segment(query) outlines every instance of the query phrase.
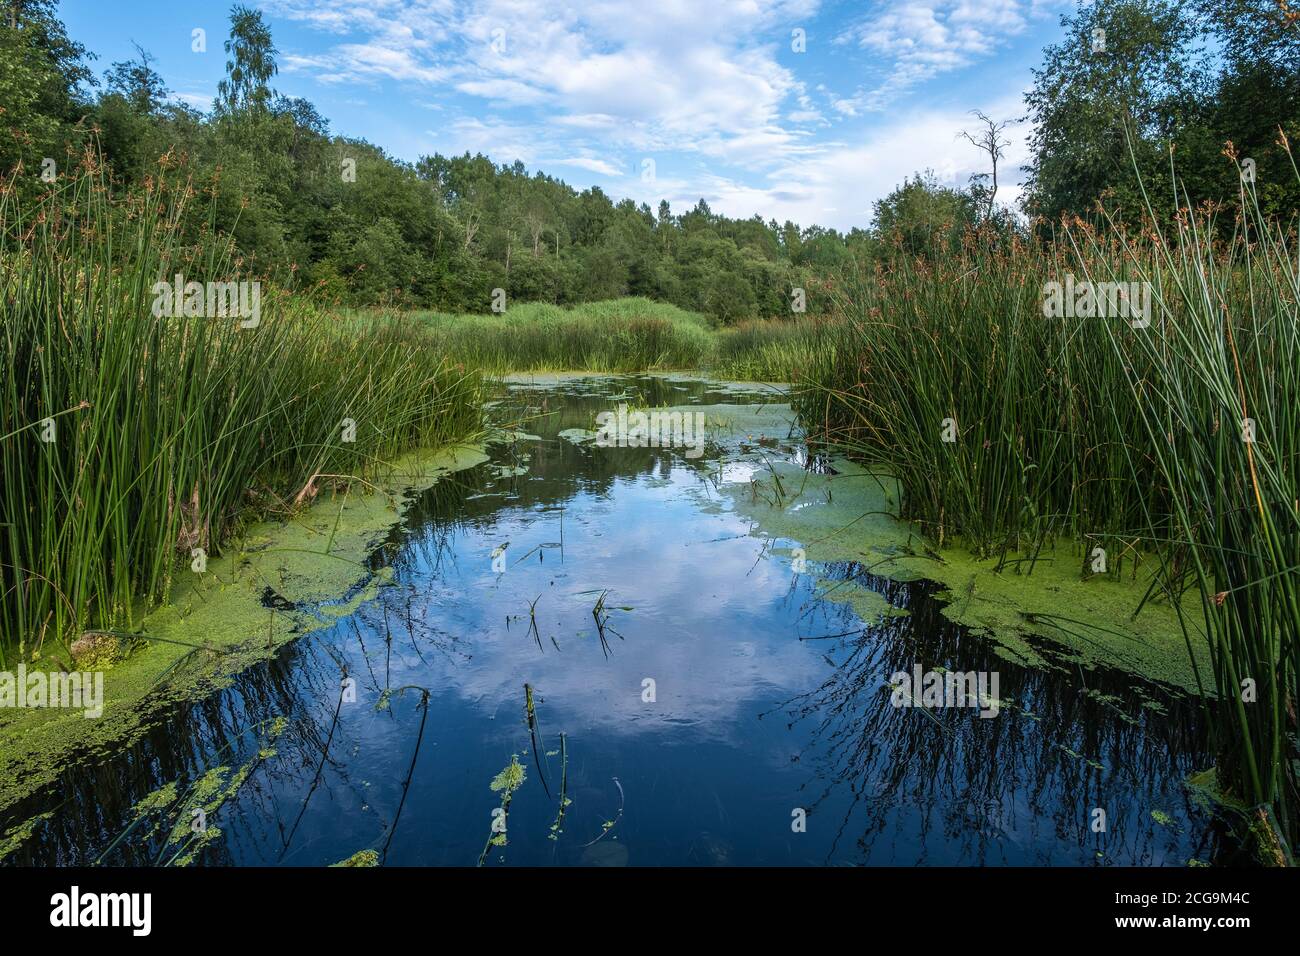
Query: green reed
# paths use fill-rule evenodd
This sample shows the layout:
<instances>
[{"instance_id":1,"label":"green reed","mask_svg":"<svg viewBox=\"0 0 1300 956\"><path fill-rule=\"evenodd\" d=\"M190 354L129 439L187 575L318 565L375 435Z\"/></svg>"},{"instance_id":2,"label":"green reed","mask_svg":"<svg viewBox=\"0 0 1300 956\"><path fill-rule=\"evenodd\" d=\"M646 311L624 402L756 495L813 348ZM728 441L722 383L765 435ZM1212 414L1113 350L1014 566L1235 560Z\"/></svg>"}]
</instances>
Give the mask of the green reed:
<instances>
[{"instance_id":1,"label":"green reed","mask_svg":"<svg viewBox=\"0 0 1300 956\"><path fill-rule=\"evenodd\" d=\"M87 628L130 629L150 607L165 599L176 574L201 551L214 555L244 521L286 511L349 476L372 474L403 449L438 446L472 437L480 429L479 376L451 367L433 350L419 324L384 318L359 331L263 285L260 324L243 328L239 318L173 318L155 315L153 284L179 274L198 282L250 279L228 243L214 236L202 213L206 197L178 172L162 169L143 191L116 197L104 171L89 154L78 169L30 205L22 205L11 181L0 193L0 287L5 313L0 345L0 659L65 650Z\"/></svg>"},{"instance_id":2,"label":"green reed","mask_svg":"<svg viewBox=\"0 0 1300 956\"><path fill-rule=\"evenodd\" d=\"M503 314L473 315L449 315L437 313L416 313L414 317L425 323L439 350L468 365L494 372L560 370L604 372L699 368L709 363L715 342L705 317L646 299L630 298L616 301L587 303L567 309L543 303L511 304Z\"/></svg>"},{"instance_id":3,"label":"green reed","mask_svg":"<svg viewBox=\"0 0 1300 956\"><path fill-rule=\"evenodd\" d=\"M1149 515L1149 525L1169 540L1159 551L1164 579L1171 590L1187 579L1201 599L1201 619L1183 621L1185 636L1208 643L1213 674L1197 674L1203 686L1220 694L1206 705L1218 757L1217 783L1241 803L1249 848L1264 861L1290 864L1300 829L1300 751L1295 707L1300 694L1300 270L1295 232L1265 218L1259 208L1254 184L1244 182L1228 239L1216 241L1214 218L1180 215L1167 232L1155 232L1152 253L1125 245L1129 266L1141 268L1158 290L1152 328L1126 342L1112 335L1113 353L1136 358L1126 369L1129 393L1139 414L1154 470L1170 494L1163 510ZM1096 245L1093 235L1083 232L1080 244Z\"/></svg>"},{"instance_id":4,"label":"green reed","mask_svg":"<svg viewBox=\"0 0 1300 956\"><path fill-rule=\"evenodd\" d=\"M976 242L959 259L938 263L909 259L849 275L841 294L842 322L825 324L822 348L811 353L805 379L811 386L797 399L803 416L824 438L886 464L902 483L904 514L919 521L940 545L958 537L983 556L1018 549L1049 534L1120 535L1139 526L1142 505L1112 477L1125 471L1137 432L1114 406L1092 400L1118 373L1102 328L1075 320L1045 320L1040 292L1046 276L1066 270L1049 249L1020 243L998 250Z\"/></svg>"},{"instance_id":5,"label":"green reed","mask_svg":"<svg viewBox=\"0 0 1300 956\"><path fill-rule=\"evenodd\" d=\"M1262 216L1249 188L1225 229L1212 210L1181 210L1170 230L1068 221L1051 240L991 244L972 234L960 255L943 262L906 260L862 270L843 283L840 322L827 325L822 349L813 351L798 409L815 436L874 462L900 480L903 512L940 544L958 543L985 557L1037 551L1058 537L1078 548L1148 556L1159 569L1151 588L1182 615L1187 643L1210 648L1213 673L1200 674L1223 793L1245 809L1252 848L1261 858L1286 861L1300 830L1296 707L1300 662L1300 305L1296 233ZM1134 316L1045 316L1044 288L1071 273L1079 282L1147 283L1151 294L1150 324ZM1200 597L1200 617L1189 614L1188 591ZM1254 424L1253 440L1244 440L1247 418Z\"/></svg>"}]
</instances>

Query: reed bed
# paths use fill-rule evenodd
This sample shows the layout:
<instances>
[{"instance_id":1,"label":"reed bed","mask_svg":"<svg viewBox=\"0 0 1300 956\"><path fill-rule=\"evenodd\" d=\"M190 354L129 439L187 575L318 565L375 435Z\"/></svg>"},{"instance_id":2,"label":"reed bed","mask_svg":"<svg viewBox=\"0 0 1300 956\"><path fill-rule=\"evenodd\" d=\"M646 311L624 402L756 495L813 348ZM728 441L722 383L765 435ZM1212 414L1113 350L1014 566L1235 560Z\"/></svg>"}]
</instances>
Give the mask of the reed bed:
<instances>
[{"instance_id":1,"label":"reed bed","mask_svg":"<svg viewBox=\"0 0 1300 956\"><path fill-rule=\"evenodd\" d=\"M1074 268L1050 247L1017 243L997 250L974 240L960 258L939 262L911 259L848 276L841 289L843 320L826 324L820 350L810 351L805 378L811 386L799 399L800 411L821 437L886 464L902 483L904 515L918 521L940 545L959 537L981 557L1013 550L1062 532L1115 541L1141 527L1148 484L1138 490L1128 478L1130 461L1142 457L1136 412L1101 397L1119 382L1120 359L1114 356L1100 320L1050 320L1043 317L1041 289L1046 278Z\"/></svg>"},{"instance_id":2,"label":"reed bed","mask_svg":"<svg viewBox=\"0 0 1300 956\"><path fill-rule=\"evenodd\" d=\"M131 629L149 608L165 600L176 573L202 552L215 555L242 523L307 502L327 484L373 474L400 451L470 439L480 431L479 377L437 358L421 325L396 319L372 322L363 330L264 287L258 325L235 318L173 318L155 315L154 283L180 274L194 281L251 280L225 240L213 235L202 210L207 199L178 170L163 170L139 193L115 196L104 170L89 153L77 171L25 206L10 181L0 195L0 294L5 304L0 359L0 662L68 649L86 629Z\"/></svg>"},{"instance_id":3,"label":"reed bed","mask_svg":"<svg viewBox=\"0 0 1300 956\"><path fill-rule=\"evenodd\" d=\"M703 315L663 303L635 297L586 303L568 309L540 302L511 305L503 314L455 315L432 312L415 312L412 317L427 324L441 352L456 361L494 373L533 371L639 372L651 370L706 370L716 376L739 380L785 382L795 381L821 347L822 327L834 319L789 318L752 321L718 328ZM355 312L354 321L366 322L367 313Z\"/></svg>"},{"instance_id":4,"label":"reed bed","mask_svg":"<svg viewBox=\"0 0 1300 956\"><path fill-rule=\"evenodd\" d=\"M492 372L556 370L607 372L629 372L656 369L697 369L710 363L714 343L708 322L703 316L650 300L633 298L613 301L589 303L569 309L543 303L512 304L503 314L453 315L438 313L416 313L412 316L426 325L440 353L473 367Z\"/></svg>"},{"instance_id":5,"label":"reed bed","mask_svg":"<svg viewBox=\"0 0 1300 956\"><path fill-rule=\"evenodd\" d=\"M1156 475L1169 494L1161 511L1149 515L1148 524L1169 536L1157 552L1170 591L1189 587L1200 596L1201 619L1187 622L1184 631L1207 640L1213 673L1197 679L1223 693L1211 721L1219 759L1215 775L1244 804L1246 842L1259 858L1278 864L1294 863L1293 849L1300 834L1300 760L1296 708L1300 695L1300 253L1295 234L1262 216L1253 186L1244 185L1227 240L1215 242L1220 225L1213 217L1179 216L1167 232L1155 231L1149 246L1124 245L1126 264L1141 269L1156 289L1154 335L1140 337L1128 347L1113 339L1113 352L1134 358L1122 368ZM1090 230L1078 232L1081 258L1089 259L1098 242ZM1112 270L1121 264L1105 257L1099 264Z\"/></svg>"},{"instance_id":6,"label":"reed bed","mask_svg":"<svg viewBox=\"0 0 1300 956\"><path fill-rule=\"evenodd\" d=\"M828 335L838 319L831 317L772 319L745 322L719 331L716 340L712 368L715 374L731 379L752 381L798 383L820 358L828 343Z\"/></svg>"},{"instance_id":7,"label":"reed bed","mask_svg":"<svg viewBox=\"0 0 1300 956\"><path fill-rule=\"evenodd\" d=\"M1044 548L1061 538L1080 553L1081 575L1090 574L1094 546L1109 552L1108 574L1120 574L1119 555L1141 558L1159 569L1147 597L1183 610L1199 595L1200 615L1183 614L1185 638L1211 651L1213 673L1199 674L1216 752L1218 785L1257 858L1288 863L1300 829L1296 703L1300 670L1300 271L1296 232L1261 215L1251 187L1243 187L1240 205L1227 211L1181 209L1166 230L1149 206L1147 226L1129 231L1114 221L1065 223L1053 240L989 244L972 234L960 255L946 261L904 260L851 275L840 289L842 322L827 325L821 348L813 351L798 409L818 437L874 462L901 482L903 511L940 544L965 546L979 555L1029 569ZM1145 283L1150 295L1149 323L1136 316L1047 317L1043 309L1046 285L1070 275L1081 282Z\"/></svg>"}]
</instances>

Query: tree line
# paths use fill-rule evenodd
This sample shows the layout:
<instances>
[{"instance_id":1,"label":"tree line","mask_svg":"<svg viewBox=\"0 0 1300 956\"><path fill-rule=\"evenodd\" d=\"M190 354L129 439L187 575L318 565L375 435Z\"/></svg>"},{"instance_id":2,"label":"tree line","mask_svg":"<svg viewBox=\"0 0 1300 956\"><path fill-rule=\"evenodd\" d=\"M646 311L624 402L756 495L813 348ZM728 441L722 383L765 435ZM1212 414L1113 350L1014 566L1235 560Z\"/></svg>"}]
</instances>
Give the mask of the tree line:
<instances>
[{"instance_id":1,"label":"tree line","mask_svg":"<svg viewBox=\"0 0 1300 956\"><path fill-rule=\"evenodd\" d=\"M710 314L723 323L790 314L795 289L804 289L809 312L828 310L827 279L850 265L950 253L974 226L997 238L1022 233L1066 215L1093 215L1099 201L1121 216L1140 216L1143 186L1159 208L1171 211L1171 154L1189 204L1234 197L1247 158L1267 213L1292 214L1300 198L1280 137L1300 134L1300 19L1282 0L1092 0L1062 18L1063 40L1046 48L1027 101L1032 153L1020 217L995 203L1003 124L979 114L985 130L967 138L988 153L991 169L963 186L947 186L923 170L874 205L872 221L847 231L718 215L702 200L684 212L611 197L596 187L580 191L552 176L478 155L426 156L407 164L366 141L335 134L312 103L275 92L277 48L261 12L237 5L231 11L225 77L207 114L173 100L146 49L95 76L88 51L68 36L53 0L8 0L0 29L0 171L19 193L48 188L38 174L47 158L66 165L94 143L121 190L141 188L169 167L183 169L207 201L193 205L193 236L233 235L247 270L334 301L484 312L499 288L511 299L568 304L635 294Z\"/></svg>"}]
</instances>

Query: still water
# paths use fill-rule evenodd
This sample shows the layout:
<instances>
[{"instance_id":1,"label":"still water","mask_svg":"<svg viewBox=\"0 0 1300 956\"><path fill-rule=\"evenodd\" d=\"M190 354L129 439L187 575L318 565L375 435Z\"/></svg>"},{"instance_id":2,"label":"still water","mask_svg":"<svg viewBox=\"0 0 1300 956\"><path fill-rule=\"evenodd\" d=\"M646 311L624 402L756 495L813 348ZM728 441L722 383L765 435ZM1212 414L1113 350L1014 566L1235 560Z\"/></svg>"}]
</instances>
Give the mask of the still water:
<instances>
[{"instance_id":1,"label":"still water","mask_svg":"<svg viewBox=\"0 0 1300 956\"><path fill-rule=\"evenodd\" d=\"M194 863L214 865L328 865L369 848L385 865L757 865L927 864L1176 865L1213 858L1212 830L1181 782L1208 764L1191 703L1143 685L1164 710L1141 706L1128 675L1025 670L995 656L987 642L945 621L929 585L875 579L854 564L795 571L787 542L768 539L717 493L734 449L712 445L695 461L674 450L597 448L557 437L619 404L768 404L784 400L769 390L682 379L617 376L504 387L492 415L533 436L493 445L491 462L451 477L418 498L371 562L392 571L390 587L330 628L310 634L203 701L175 707L138 744L71 769L58 785L0 820L0 831L48 810L12 864L143 864L185 861L166 831L188 814L187 788L230 783L236 769L246 773L205 823L221 832L199 846ZM922 659L959 671L998 671L1000 696L1019 703L988 720L971 709L902 709L890 705L889 675ZM817 578L878 590L908 616L863 622L847 604L820 597ZM160 790L172 799L166 827L130 826ZM516 759L525 777L501 815L503 792L489 786ZM765 450L803 463L807 456L794 434ZM344 673L355 679L355 702L340 689ZM505 845L487 844L504 818ZM1096 808L1105 808L1105 831L1096 833ZM534 698L531 731L524 685Z\"/></svg>"}]
</instances>

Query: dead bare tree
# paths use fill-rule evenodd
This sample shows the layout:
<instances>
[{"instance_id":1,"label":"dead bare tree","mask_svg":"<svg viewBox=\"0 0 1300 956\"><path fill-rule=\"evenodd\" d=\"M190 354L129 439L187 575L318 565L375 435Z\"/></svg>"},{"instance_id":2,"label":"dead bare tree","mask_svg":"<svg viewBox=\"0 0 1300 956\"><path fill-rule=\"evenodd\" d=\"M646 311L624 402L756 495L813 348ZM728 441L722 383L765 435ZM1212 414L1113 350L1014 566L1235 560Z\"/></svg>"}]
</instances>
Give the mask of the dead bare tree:
<instances>
[{"instance_id":1,"label":"dead bare tree","mask_svg":"<svg viewBox=\"0 0 1300 956\"><path fill-rule=\"evenodd\" d=\"M981 124L980 130L973 134L963 130L959 135L989 155L992 169L991 184L987 198L986 219L993 216L995 198L998 188L998 162L1003 157L1005 148L1010 143L1001 136L1009 121L995 121L979 110L972 110L972 114L977 117Z\"/></svg>"}]
</instances>

